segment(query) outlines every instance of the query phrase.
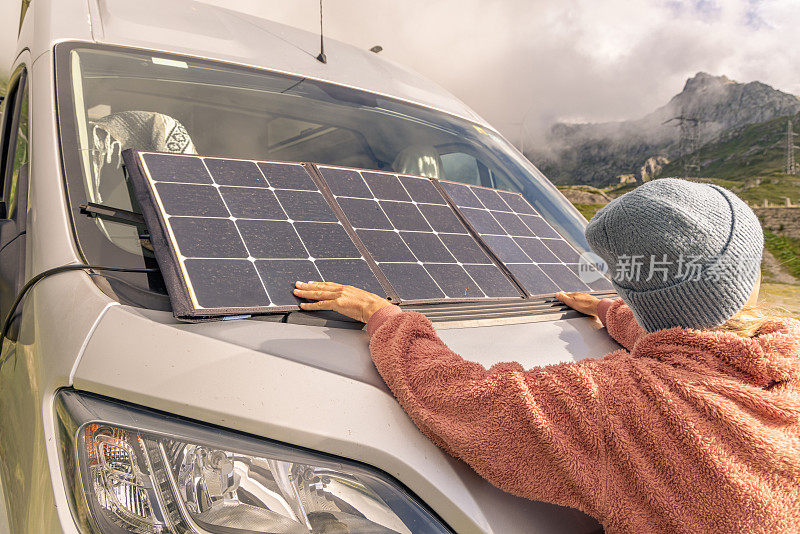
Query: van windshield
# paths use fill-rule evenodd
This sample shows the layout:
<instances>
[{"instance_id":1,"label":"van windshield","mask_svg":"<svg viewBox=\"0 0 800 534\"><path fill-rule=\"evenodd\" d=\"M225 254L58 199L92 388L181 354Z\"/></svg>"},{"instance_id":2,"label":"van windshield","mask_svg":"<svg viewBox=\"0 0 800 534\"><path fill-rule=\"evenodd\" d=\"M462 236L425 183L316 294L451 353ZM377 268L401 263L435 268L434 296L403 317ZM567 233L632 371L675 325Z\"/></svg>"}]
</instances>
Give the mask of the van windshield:
<instances>
[{"instance_id":1,"label":"van windshield","mask_svg":"<svg viewBox=\"0 0 800 534\"><path fill-rule=\"evenodd\" d=\"M80 215L80 204L91 202L137 212L138 208L121 167L120 151L129 148L250 159L321 163L434 177L522 193L562 235L580 249L586 249L582 218L544 176L496 133L485 127L439 111L368 92L296 76L173 55L117 48L69 44L57 46L57 78L59 125L70 200L80 248L87 261L135 267L155 265L149 242L134 225ZM159 284L149 281L149 289L160 291Z\"/></svg>"}]
</instances>

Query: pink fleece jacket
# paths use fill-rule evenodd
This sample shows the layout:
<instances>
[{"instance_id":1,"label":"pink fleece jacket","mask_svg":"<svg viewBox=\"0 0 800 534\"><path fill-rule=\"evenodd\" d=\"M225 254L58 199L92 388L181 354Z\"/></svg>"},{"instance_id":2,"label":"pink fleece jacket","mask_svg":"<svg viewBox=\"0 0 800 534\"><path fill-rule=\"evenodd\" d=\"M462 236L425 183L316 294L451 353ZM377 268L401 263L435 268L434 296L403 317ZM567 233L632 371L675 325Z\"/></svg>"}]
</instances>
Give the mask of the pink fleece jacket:
<instances>
[{"instance_id":1,"label":"pink fleece jacket","mask_svg":"<svg viewBox=\"0 0 800 534\"><path fill-rule=\"evenodd\" d=\"M516 362L498 364L489 369L455 355L437 336L431 323L422 315L392 306L382 309L370 319L371 355L382 377L419 428L442 449L463 460L497 487L520 496L577 508L597 518L610 533L800 533L800 321L779 318L767 323L753 339L730 333L674 328L647 334L637 324L630 309L620 300L603 303L600 311L610 335L625 347L604 357L526 370Z\"/></svg>"}]
</instances>

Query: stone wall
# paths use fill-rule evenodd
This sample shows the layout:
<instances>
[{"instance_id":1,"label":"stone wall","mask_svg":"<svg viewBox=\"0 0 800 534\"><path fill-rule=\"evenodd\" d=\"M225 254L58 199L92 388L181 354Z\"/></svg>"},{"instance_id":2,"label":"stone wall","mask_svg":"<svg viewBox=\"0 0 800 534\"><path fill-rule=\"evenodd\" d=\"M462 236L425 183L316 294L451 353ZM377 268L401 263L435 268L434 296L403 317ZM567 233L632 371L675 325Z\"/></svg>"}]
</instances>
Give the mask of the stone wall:
<instances>
[{"instance_id":1,"label":"stone wall","mask_svg":"<svg viewBox=\"0 0 800 534\"><path fill-rule=\"evenodd\" d=\"M791 237L800 238L800 206L794 206L790 207L754 207L753 210L759 218L764 228Z\"/></svg>"}]
</instances>

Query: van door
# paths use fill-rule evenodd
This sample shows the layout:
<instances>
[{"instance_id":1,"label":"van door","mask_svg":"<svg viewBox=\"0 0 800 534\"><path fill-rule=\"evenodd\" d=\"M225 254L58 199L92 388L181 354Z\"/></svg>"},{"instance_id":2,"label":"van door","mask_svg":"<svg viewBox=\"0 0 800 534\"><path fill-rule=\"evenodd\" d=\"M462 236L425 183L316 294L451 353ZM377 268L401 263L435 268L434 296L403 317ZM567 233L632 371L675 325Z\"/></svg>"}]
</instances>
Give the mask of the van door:
<instances>
[{"instance_id":1,"label":"van door","mask_svg":"<svg viewBox=\"0 0 800 534\"><path fill-rule=\"evenodd\" d=\"M29 157L29 102L26 72L24 68L17 71L9 86L8 94L3 103L2 126L0 142L0 173L2 197L0 199L0 321L4 320L15 298L25 281L25 254ZM8 334L10 339L15 340L18 326L15 322Z\"/></svg>"}]
</instances>

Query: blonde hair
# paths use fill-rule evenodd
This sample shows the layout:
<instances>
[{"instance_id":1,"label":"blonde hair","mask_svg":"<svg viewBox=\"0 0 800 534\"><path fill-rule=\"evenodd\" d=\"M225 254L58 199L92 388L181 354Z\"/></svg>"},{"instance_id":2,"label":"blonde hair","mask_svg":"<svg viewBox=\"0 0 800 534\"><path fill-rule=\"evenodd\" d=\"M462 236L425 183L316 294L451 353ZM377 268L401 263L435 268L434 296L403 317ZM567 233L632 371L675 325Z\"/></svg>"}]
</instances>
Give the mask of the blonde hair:
<instances>
[{"instance_id":1,"label":"blonde hair","mask_svg":"<svg viewBox=\"0 0 800 534\"><path fill-rule=\"evenodd\" d=\"M762 303L758 303L753 305L746 305L725 323L711 330L734 333L743 337L754 337L763 325L777 315L781 315L774 309L768 307Z\"/></svg>"}]
</instances>

